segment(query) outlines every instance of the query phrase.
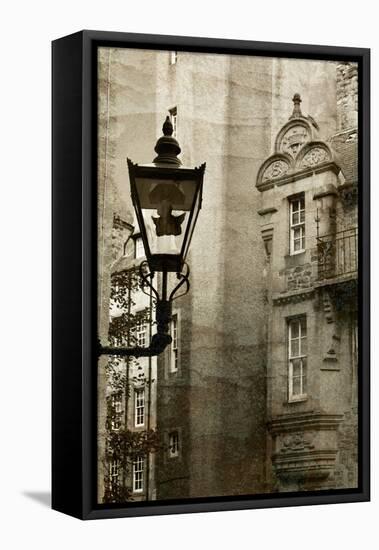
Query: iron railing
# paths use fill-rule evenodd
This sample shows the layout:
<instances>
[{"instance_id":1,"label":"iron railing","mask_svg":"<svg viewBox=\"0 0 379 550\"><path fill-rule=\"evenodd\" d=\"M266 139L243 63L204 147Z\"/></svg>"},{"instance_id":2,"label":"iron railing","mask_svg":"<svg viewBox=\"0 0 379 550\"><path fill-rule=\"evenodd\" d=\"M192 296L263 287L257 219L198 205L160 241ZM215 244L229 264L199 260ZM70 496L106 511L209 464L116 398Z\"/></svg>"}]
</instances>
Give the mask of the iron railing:
<instances>
[{"instance_id":1,"label":"iron railing","mask_svg":"<svg viewBox=\"0 0 379 550\"><path fill-rule=\"evenodd\" d=\"M358 230L357 227L327 235L317 237L318 267L318 280L323 280L337 277L345 275L356 274L358 269Z\"/></svg>"}]
</instances>

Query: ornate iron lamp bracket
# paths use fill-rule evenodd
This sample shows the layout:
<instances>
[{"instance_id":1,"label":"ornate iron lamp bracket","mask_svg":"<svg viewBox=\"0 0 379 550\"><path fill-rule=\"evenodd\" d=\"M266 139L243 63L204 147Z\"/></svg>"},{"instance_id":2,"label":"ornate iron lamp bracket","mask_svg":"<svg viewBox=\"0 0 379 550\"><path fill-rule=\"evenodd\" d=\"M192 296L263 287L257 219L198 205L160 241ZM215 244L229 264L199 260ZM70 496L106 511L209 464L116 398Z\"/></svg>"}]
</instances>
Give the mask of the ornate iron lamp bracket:
<instances>
[{"instance_id":1,"label":"ornate iron lamp bracket","mask_svg":"<svg viewBox=\"0 0 379 550\"><path fill-rule=\"evenodd\" d=\"M183 263L183 267L181 272L175 275L179 281L167 298L167 272L162 272L162 294L160 297L159 293L152 283L155 273L149 270L148 261L143 261L140 265L139 269L140 283L141 290L150 297L150 292L145 291L147 286L150 289L156 300L156 314L157 332L152 337L149 347L137 347L129 348L124 347L102 346L98 340L98 355L108 355L124 357L126 356L141 357L148 357L160 355L172 341L169 330L172 313L172 302L176 299L187 294L190 288L189 278L190 270L188 264ZM179 289L183 290L178 294Z\"/></svg>"}]
</instances>

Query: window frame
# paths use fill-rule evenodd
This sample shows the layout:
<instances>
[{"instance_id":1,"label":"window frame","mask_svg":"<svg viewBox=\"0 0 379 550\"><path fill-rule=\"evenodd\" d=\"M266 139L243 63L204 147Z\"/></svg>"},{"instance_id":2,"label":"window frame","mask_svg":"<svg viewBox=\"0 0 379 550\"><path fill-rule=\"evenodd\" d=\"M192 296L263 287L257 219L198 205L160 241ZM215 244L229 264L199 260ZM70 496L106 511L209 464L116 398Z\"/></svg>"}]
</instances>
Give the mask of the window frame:
<instances>
[{"instance_id":1,"label":"window frame","mask_svg":"<svg viewBox=\"0 0 379 550\"><path fill-rule=\"evenodd\" d=\"M146 406L145 397L145 387L135 387L134 390L134 427L139 428L145 426L145 404ZM139 395L143 396L142 404L141 405ZM137 421L142 417L142 422ZM142 409L142 414L141 412Z\"/></svg>"},{"instance_id":2,"label":"window frame","mask_svg":"<svg viewBox=\"0 0 379 550\"><path fill-rule=\"evenodd\" d=\"M290 254L291 256L299 254L304 253L306 249L306 237L305 216L306 212L305 203L305 193L304 192L288 198L289 204L289 242ZM295 250L295 246L294 244L296 240L300 240L301 247L299 250ZM293 216L299 213L299 220L297 223L293 223ZM300 237L295 239L295 231L300 228ZM295 211L293 210L293 206L297 201L299 204L299 209ZM301 221L301 213L303 213L303 221ZM301 200L303 203L303 208L301 208Z\"/></svg>"},{"instance_id":3,"label":"window frame","mask_svg":"<svg viewBox=\"0 0 379 550\"><path fill-rule=\"evenodd\" d=\"M135 334L136 342L138 347L147 347L147 324L148 323L139 321L136 323Z\"/></svg>"},{"instance_id":4,"label":"window frame","mask_svg":"<svg viewBox=\"0 0 379 550\"><path fill-rule=\"evenodd\" d=\"M179 346L180 332L179 328L180 320L179 312L175 310L172 314L170 324L170 333L172 340L170 346L169 369L169 373L173 374L177 373L179 369L179 364L180 348ZM173 326L175 322L175 327Z\"/></svg>"},{"instance_id":5,"label":"window frame","mask_svg":"<svg viewBox=\"0 0 379 550\"><path fill-rule=\"evenodd\" d=\"M171 458L178 458L180 453L180 438L179 431L177 430L173 430L168 433L168 457ZM171 442L171 438L173 437L176 436L176 441L172 443ZM173 450L174 445L175 449Z\"/></svg>"},{"instance_id":6,"label":"window frame","mask_svg":"<svg viewBox=\"0 0 379 550\"><path fill-rule=\"evenodd\" d=\"M119 485L120 467L120 463L118 459L112 458L109 462L109 478L110 488L116 487Z\"/></svg>"},{"instance_id":7,"label":"window frame","mask_svg":"<svg viewBox=\"0 0 379 550\"><path fill-rule=\"evenodd\" d=\"M138 456L133 460L132 467L132 487L133 493L144 493L144 487L145 465L145 458L142 456ZM140 479L139 477L137 481L137 474L140 474ZM137 466L140 468L137 470ZM138 488L137 486L138 483Z\"/></svg>"},{"instance_id":8,"label":"window frame","mask_svg":"<svg viewBox=\"0 0 379 550\"><path fill-rule=\"evenodd\" d=\"M170 65L176 65L178 60L178 51L174 50L172 51L170 51Z\"/></svg>"},{"instance_id":9,"label":"window frame","mask_svg":"<svg viewBox=\"0 0 379 550\"><path fill-rule=\"evenodd\" d=\"M121 419L122 411L122 395L118 393L115 393L110 396L111 404L111 409L113 413L113 414L111 418L111 430L114 431L118 431L121 427L122 423ZM117 422L117 427L116 425Z\"/></svg>"},{"instance_id":10,"label":"window frame","mask_svg":"<svg viewBox=\"0 0 379 550\"><path fill-rule=\"evenodd\" d=\"M302 340L306 340L306 345L308 344L307 323L307 316L305 314L287 319L287 360L288 386L287 384L288 400L289 403L303 401L307 400L308 396L307 391L308 375L307 377L308 363L308 349L306 349L306 353L302 353ZM300 393L295 394L293 390L294 382L294 366L293 362L296 360L300 360L300 374L295 377L299 378L300 386ZM292 354L292 341L294 341L298 339L298 355ZM298 329L297 334L300 335L296 338L292 338L292 327L294 323L298 323ZM302 335L302 322L304 322L305 328L305 336Z\"/></svg>"}]
</instances>

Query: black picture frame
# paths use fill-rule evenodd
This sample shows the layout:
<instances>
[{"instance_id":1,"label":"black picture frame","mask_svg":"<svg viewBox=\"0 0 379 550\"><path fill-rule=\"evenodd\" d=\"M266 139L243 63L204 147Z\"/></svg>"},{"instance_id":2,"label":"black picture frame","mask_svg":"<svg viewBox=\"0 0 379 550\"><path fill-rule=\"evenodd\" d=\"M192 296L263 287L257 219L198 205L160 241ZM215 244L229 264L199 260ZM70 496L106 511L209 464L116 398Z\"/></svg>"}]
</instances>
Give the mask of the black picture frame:
<instances>
[{"instance_id":1,"label":"black picture frame","mask_svg":"<svg viewBox=\"0 0 379 550\"><path fill-rule=\"evenodd\" d=\"M52 85L53 105L52 146L53 166L52 170L53 190L52 206L53 216L53 276L52 435L52 508L81 519L90 519L290 506L366 501L370 499L370 302L370 205L370 49L323 46L109 32L85 30L52 42ZM268 494L262 495L135 503L124 505L96 505L96 368L97 362L96 337L96 204L97 148L96 53L98 46L105 46L247 55L291 57L311 59L357 61L359 69L359 224L360 229L359 282L360 317L359 330L359 488L316 492Z\"/></svg>"}]
</instances>

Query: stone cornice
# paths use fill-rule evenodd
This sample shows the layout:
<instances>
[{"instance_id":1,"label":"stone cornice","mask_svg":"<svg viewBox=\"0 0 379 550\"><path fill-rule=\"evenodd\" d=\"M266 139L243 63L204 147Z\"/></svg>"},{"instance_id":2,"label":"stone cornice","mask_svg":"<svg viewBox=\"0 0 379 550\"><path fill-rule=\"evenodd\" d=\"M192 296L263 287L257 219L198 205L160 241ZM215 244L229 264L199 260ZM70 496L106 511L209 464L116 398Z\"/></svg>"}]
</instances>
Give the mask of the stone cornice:
<instances>
[{"instance_id":1,"label":"stone cornice","mask_svg":"<svg viewBox=\"0 0 379 550\"><path fill-rule=\"evenodd\" d=\"M305 300L312 299L315 295L315 291L314 287L309 289L304 289L282 293L278 293L273 296L272 301L274 306L280 305L284 305L290 303L297 303Z\"/></svg>"},{"instance_id":2,"label":"stone cornice","mask_svg":"<svg viewBox=\"0 0 379 550\"><path fill-rule=\"evenodd\" d=\"M328 171L331 171L337 175L340 171L340 167L333 161L329 161L312 167L305 168L301 170L294 173L288 173L281 177L274 179L266 180L265 182L261 182L257 184L257 189L262 192L267 190L276 186L277 187L298 181L299 180L309 177L313 175Z\"/></svg>"},{"instance_id":3,"label":"stone cornice","mask_svg":"<svg viewBox=\"0 0 379 550\"><path fill-rule=\"evenodd\" d=\"M276 474L280 478L295 481L304 481L309 480L324 479L328 477L334 469L337 453L337 449L326 449L324 450L318 450L304 451L292 453L278 453L273 455L272 459Z\"/></svg>"},{"instance_id":4,"label":"stone cornice","mask_svg":"<svg viewBox=\"0 0 379 550\"><path fill-rule=\"evenodd\" d=\"M268 425L270 432L274 435L284 433L297 432L307 430L336 430L343 417L343 414L330 414L314 411L310 411L308 412L294 413L281 415L274 417Z\"/></svg>"}]
</instances>

